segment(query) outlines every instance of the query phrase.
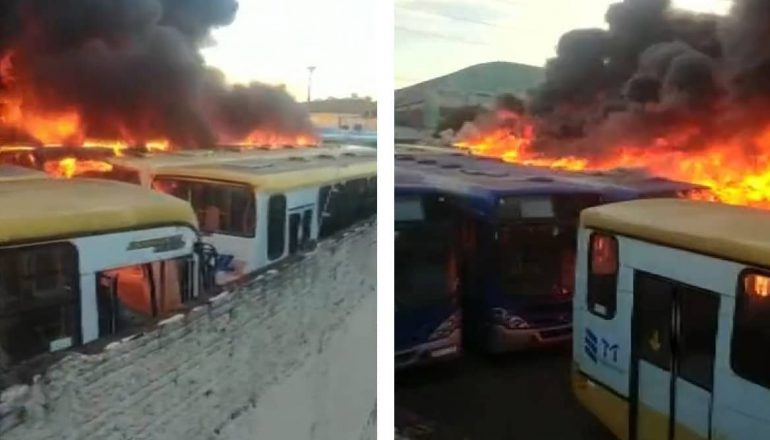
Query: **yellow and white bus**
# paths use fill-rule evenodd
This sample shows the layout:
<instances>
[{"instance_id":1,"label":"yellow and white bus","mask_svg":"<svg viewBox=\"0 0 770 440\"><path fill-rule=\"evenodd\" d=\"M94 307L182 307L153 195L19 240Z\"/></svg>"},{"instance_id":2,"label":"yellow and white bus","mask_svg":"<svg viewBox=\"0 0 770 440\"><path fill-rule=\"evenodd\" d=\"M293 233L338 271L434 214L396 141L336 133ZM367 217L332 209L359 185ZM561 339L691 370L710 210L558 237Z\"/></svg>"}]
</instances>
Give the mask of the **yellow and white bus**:
<instances>
[{"instance_id":1,"label":"yellow and white bus","mask_svg":"<svg viewBox=\"0 0 770 440\"><path fill-rule=\"evenodd\" d=\"M750 208L680 199L649 199L599 206L582 211L574 302L574 355L573 388L580 402L600 419L618 438L639 440L742 439L770 439L770 249L770 212Z\"/></svg>"},{"instance_id":2,"label":"yellow and white bus","mask_svg":"<svg viewBox=\"0 0 770 440\"><path fill-rule=\"evenodd\" d=\"M198 294L199 278L195 246L198 241L197 220L189 205L172 197L127 184L86 179L80 180L30 179L0 182L0 338L0 370L41 354L75 347L108 335L119 334L176 311Z\"/></svg>"},{"instance_id":3,"label":"yellow and white bus","mask_svg":"<svg viewBox=\"0 0 770 440\"><path fill-rule=\"evenodd\" d=\"M376 156L370 154L362 156L297 156L285 159L273 160L254 159L195 166L163 167L155 172L152 183L154 189L189 201L197 215L204 241L212 245L218 254L217 265L217 284L225 284L281 260L358 221L373 216L376 210Z\"/></svg>"},{"instance_id":4,"label":"yellow and white bus","mask_svg":"<svg viewBox=\"0 0 770 440\"><path fill-rule=\"evenodd\" d=\"M245 149L241 150L227 149L203 150L182 150L166 152L154 152L138 154L134 153L103 160L111 166L110 171L100 170L81 174L75 177L87 177L100 178L138 184L150 187L154 175L162 169L168 167L174 167L234 162L245 160L275 160L292 157L307 157L356 155L375 156L377 152L370 148L342 145L321 147L265 149Z\"/></svg>"}]
</instances>

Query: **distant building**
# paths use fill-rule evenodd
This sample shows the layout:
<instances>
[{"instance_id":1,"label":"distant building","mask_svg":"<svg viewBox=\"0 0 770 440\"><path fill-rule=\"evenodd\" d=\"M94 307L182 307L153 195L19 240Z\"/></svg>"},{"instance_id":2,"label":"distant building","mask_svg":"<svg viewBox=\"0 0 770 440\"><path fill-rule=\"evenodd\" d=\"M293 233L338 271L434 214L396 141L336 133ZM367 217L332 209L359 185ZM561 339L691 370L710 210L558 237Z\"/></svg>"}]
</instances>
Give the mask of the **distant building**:
<instances>
[{"instance_id":1,"label":"distant building","mask_svg":"<svg viewBox=\"0 0 770 440\"><path fill-rule=\"evenodd\" d=\"M312 101L307 104L313 123L320 129L359 132L367 132L376 131L377 119L377 103L368 97L360 98L354 95L349 98L334 98Z\"/></svg>"},{"instance_id":2,"label":"distant building","mask_svg":"<svg viewBox=\"0 0 770 440\"><path fill-rule=\"evenodd\" d=\"M442 117L455 108L466 106L493 104L496 97L501 94L508 93L523 95L543 80L543 68L508 62L491 62L471 66L449 74L400 89L395 91L395 125L424 129L434 129Z\"/></svg>"}]
</instances>

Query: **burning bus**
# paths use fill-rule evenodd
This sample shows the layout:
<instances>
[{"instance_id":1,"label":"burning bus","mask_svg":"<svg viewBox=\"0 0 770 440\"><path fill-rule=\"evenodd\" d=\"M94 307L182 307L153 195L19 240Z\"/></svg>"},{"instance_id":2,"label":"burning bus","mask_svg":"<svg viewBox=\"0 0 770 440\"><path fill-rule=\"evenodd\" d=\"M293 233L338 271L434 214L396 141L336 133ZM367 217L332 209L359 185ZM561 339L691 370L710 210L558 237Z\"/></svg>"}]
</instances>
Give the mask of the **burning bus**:
<instances>
[{"instance_id":1,"label":"burning bus","mask_svg":"<svg viewBox=\"0 0 770 440\"><path fill-rule=\"evenodd\" d=\"M456 226L449 206L439 189L429 183L421 174L397 167L395 171L395 265L394 269L395 329L395 365L397 369L451 360L459 356L462 351L462 315L459 292L459 274L457 268L457 240L452 239Z\"/></svg>"},{"instance_id":2,"label":"burning bus","mask_svg":"<svg viewBox=\"0 0 770 440\"><path fill-rule=\"evenodd\" d=\"M181 310L187 302L201 295L201 286L207 284L196 249L199 237L196 218L189 205L172 197L124 184L91 180L61 180L38 178L3 181L0 185L0 202L4 208L0 214L0 272L0 368L9 367L41 354L58 351L88 343L102 337L120 334Z\"/></svg>"},{"instance_id":3,"label":"burning bus","mask_svg":"<svg viewBox=\"0 0 770 440\"><path fill-rule=\"evenodd\" d=\"M571 299L574 287L575 249L578 216L583 208L614 201L656 197L681 197L706 189L698 185L624 172L596 174L567 172L547 168L510 164L502 161L458 154L402 154L396 157L397 170L420 175L445 201L443 219L453 218L454 227L444 239L457 246L463 310L463 336L468 343L492 352L508 351L546 344L565 342L571 338Z\"/></svg>"}]
</instances>

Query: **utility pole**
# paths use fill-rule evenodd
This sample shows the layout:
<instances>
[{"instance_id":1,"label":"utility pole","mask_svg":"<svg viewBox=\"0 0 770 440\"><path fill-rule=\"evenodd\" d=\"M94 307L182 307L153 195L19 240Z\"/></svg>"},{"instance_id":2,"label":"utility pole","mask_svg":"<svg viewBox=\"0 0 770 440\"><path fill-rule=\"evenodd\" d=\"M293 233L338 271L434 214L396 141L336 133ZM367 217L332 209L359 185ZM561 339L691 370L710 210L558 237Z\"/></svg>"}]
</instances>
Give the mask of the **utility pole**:
<instances>
[{"instance_id":1,"label":"utility pole","mask_svg":"<svg viewBox=\"0 0 770 440\"><path fill-rule=\"evenodd\" d=\"M307 100L308 104L311 100L311 95L312 75L316 68L316 66L309 66L307 67L309 74L308 79Z\"/></svg>"}]
</instances>

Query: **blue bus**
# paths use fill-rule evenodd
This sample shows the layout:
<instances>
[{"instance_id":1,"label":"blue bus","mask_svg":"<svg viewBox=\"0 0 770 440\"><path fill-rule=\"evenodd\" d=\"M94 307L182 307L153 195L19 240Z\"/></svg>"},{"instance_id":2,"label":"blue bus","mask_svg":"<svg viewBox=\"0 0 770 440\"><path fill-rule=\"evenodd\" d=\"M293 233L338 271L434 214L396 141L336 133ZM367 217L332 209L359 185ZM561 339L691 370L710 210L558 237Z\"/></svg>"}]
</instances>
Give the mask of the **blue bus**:
<instances>
[{"instance_id":1,"label":"blue bus","mask_svg":"<svg viewBox=\"0 0 770 440\"><path fill-rule=\"evenodd\" d=\"M419 174L397 169L395 175L395 363L396 369L457 358L461 352L461 319L458 289L459 283L457 270L455 240L450 239L455 229L449 214L445 198L440 196L437 190L426 183Z\"/></svg>"},{"instance_id":2,"label":"blue bus","mask_svg":"<svg viewBox=\"0 0 770 440\"><path fill-rule=\"evenodd\" d=\"M656 178L632 172L578 173L504 163L498 160L472 157L461 154L413 155L403 154L396 157L396 167L418 175L445 200L457 231L448 237L457 244L463 315L463 334L466 342L487 352L502 352L565 342L571 338L572 327L571 300L574 284L577 220L582 209L607 202L647 197L677 197L702 188L695 185Z\"/></svg>"}]
</instances>

